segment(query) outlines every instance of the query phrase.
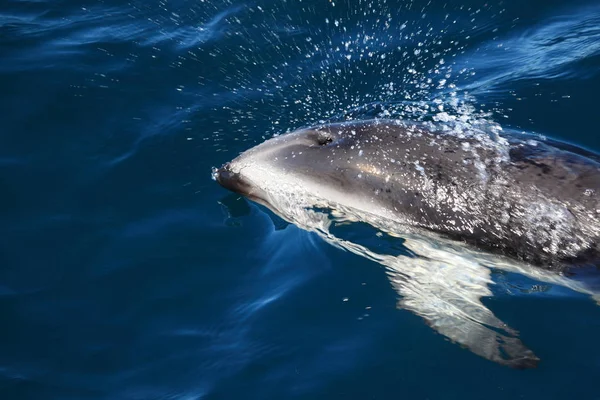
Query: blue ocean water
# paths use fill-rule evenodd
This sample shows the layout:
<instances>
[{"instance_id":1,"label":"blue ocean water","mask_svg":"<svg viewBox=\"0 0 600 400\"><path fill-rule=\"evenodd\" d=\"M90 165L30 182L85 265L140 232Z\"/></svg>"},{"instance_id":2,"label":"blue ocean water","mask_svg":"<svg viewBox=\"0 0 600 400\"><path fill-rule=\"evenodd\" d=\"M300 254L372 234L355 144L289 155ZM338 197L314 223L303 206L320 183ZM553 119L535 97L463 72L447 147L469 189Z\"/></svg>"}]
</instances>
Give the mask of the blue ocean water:
<instances>
[{"instance_id":1,"label":"blue ocean water","mask_svg":"<svg viewBox=\"0 0 600 400\"><path fill-rule=\"evenodd\" d=\"M0 398L5 399L230 399L328 398L361 399L599 398L597 380L600 375L600 309L591 298L566 289L530 290L536 283L512 276L514 291L500 284L484 302L500 319L519 330L521 339L542 359L536 370L514 370L492 363L446 340L413 314L397 308L398 297L380 264L330 246L313 234L283 222L266 209L232 195L211 180L210 170L269 137L318 122L378 116L412 119L485 120L516 129L538 133L600 151L598 96L600 89L600 8L596 1L446 1L338 0L223 1L5 0L0 7L0 114L1 228L0 257ZM354 229L378 246L373 231Z\"/></svg>"}]
</instances>

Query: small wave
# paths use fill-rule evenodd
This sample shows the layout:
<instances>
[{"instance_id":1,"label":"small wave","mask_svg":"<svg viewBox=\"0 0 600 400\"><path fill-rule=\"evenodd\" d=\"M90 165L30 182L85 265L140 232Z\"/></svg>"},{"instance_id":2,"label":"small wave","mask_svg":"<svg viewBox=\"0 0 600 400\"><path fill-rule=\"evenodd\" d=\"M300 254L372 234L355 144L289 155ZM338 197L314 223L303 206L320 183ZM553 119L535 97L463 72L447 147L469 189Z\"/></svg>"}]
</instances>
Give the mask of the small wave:
<instances>
[{"instance_id":1,"label":"small wave","mask_svg":"<svg viewBox=\"0 0 600 400\"><path fill-rule=\"evenodd\" d=\"M177 49L184 50L194 48L199 46L204 43L220 39L228 31L228 26L227 19L241 11L244 8L240 6L233 6L210 17L207 22L188 25L184 25L172 30L165 30L161 29L141 42L143 46L153 46L166 41L172 41L177 43Z\"/></svg>"},{"instance_id":2,"label":"small wave","mask_svg":"<svg viewBox=\"0 0 600 400\"><path fill-rule=\"evenodd\" d=\"M475 58L473 54L466 54L458 63L473 68L477 73L476 81L467 87L478 91L499 88L520 80L548 79L586 79L598 73L597 68L585 68L585 61L600 56L600 7L582 9L577 13L550 19L522 33L503 40L490 41L482 46Z\"/></svg>"}]
</instances>

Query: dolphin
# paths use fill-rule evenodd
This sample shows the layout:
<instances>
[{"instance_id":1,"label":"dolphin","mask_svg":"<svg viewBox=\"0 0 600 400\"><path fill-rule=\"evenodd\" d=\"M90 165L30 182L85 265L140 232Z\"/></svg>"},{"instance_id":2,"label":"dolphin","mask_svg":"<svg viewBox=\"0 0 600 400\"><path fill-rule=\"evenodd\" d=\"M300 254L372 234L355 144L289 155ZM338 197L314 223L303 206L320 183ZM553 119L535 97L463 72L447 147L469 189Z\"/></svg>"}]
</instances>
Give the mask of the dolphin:
<instances>
[{"instance_id":1,"label":"dolphin","mask_svg":"<svg viewBox=\"0 0 600 400\"><path fill-rule=\"evenodd\" d=\"M333 245L375 261L385 266L393 286L402 297L399 306L421 316L436 331L484 358L515 368L532 368L540 359L519 340L518 333L498 319L480 300L491 295L492 271L501 270L513 272L600 298L594 286L572 276L596 274L600 262L600 157L591 151L540 136L475 126L378 119L325 124L274 137L250 149L213 172L213 177L223 186L267 207L284 219L320 236ZM335 236L331 229L336 223L361 220L392 236L401 237L408 252L403 255L380 254L361 245Z\"/></svg>"}]
</instances>

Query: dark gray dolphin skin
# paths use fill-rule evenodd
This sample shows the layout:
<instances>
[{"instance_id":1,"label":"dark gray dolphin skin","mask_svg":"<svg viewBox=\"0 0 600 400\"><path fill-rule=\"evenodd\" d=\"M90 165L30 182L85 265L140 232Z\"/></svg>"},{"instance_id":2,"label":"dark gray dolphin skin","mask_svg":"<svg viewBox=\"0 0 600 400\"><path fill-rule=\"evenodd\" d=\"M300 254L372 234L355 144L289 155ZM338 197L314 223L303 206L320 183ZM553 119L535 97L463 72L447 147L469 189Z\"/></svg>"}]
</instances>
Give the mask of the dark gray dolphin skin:
<instances>
[{"instance_id":1,"label":"dark gray dolphin skin","mask_svg":"<svg viewBox=\"0 0 600 400\"><path fill-rule=\"evenodd\" d=\"M303 129L268 140L244 153L214 172L215 178L222 186L276 209L273 193L280 190L286 180L320 197L367 212L395 219L407 225L424 229L499 254L547 269L563 271L574 266L597 266L600 258L600 159L596 154L571 145L533 136L507 132L499 134L474 130L470 131L445 130L440 126L392 120L371 120L332 124Z\"/></svg>"}]
</instances>

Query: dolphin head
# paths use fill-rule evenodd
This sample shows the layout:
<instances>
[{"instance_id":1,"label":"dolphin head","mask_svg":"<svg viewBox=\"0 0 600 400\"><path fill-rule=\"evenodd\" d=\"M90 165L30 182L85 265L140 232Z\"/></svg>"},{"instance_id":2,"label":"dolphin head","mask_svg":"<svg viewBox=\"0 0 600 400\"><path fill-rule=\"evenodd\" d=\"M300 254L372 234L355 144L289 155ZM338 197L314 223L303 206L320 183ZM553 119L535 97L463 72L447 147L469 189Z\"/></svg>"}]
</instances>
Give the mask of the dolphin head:
<instances>
[{"instance_id":1,"label":"dolphin head","mask_svg":"<svg viewBox=\"0 0 600 400\"><path fill-rule=\"evenodd\" d=\"M293 203L303 206L325 205L319 201L361 209L379 207L379 212L386 207L381 207L382 194L386 189L386 183L390 177L385 173L387 161L380 151L382 138L377 136L378 132L372 123L345 122L304 129L272 138L243 153L232 161L215 170L213 176L224 187L281 212L281 203ZM382 129L380 133L389 135L390 130Z\"/></svg>"},{"instance_id":2,"label":"dolphin head","mask_svg":"<svg viewBox=\"0 0 600 400\"><path fill-rule=\"evenodd\" d=\"M302 173L307 181L310 174L315 172L315 168L307 168L310 166L311 154L314 155L316 150L326 145L332 141L331 135L314 129L304 129L270 139L243 153L232 161L225 164L214 172L213 177L225 188L253 199L264 202L269 202L269 192L277 187L282 185L292 177L297 179ZM318 157L312 157L313 163Z\"/></svg>"}]
</instances>

